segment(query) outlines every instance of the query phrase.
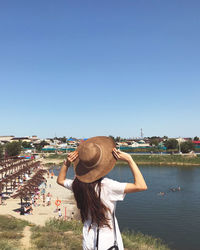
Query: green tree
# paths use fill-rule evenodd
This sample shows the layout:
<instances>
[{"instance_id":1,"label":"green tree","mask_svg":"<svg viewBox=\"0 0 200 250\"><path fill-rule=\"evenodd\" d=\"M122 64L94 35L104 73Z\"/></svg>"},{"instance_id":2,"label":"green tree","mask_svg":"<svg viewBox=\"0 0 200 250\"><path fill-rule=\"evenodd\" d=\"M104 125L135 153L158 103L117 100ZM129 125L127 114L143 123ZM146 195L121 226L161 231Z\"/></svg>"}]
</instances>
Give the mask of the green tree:
<instances>
[{"instance_id":1,"label":"green tree","mask_svg":"<svg viewBox=\"0 0 200 250\"><path fill-rule=\"evenodd\" d=\"M58 139L63 143L66 143L67 140L65 136Z\"/></svg>"},{"instance_id":2,"label":"green tree","mask_svg":"<svg viewBox=\"0 0 200 250\"><path fill-rule=\"evenodd\" d=\"M115 138L114 136L110 135L108 136L111 138L116 142L120 142L122 139L122 138L118 136Z\"/></svg>"},{"instance_id":3,"label":"green tree","mask_svg":"<svg viewBox=\"0 0 200 250\"><path fill-rule=\"evenodd\" d=\"M24 148L32 148L32 146L30 142L27 142L26 141L22 142L23 149Z\"/></svg>"},{"instance_id":4,"label":"green tree","mask_svg":"<svg viewBox=\"0 0 200 250\"><path fill-rule=\"evenodd\" d=\"M194 141L199 141L199 137L195 136L194 139Z\"/></svg>"},{"instance_id":5,"label":"green tree","mask_svg":"<svg viewBox=\"0 0 200 250\"><path fill-rule=\"evenodd\" d=\"M119 136L118 135L115 139L116 142L120 142L121 141L121 137Z\"/></svg>"},{"instance_id":6,"label":"green tree","mask_svg":"<svg viewBox=\"0 0 200 250\"><path fill-rule=\"evenodd\" d=\"M4 158L3 157L3 147L0 143L0 159Z\"/></svg>"},{"instance_id":7,"label":"green tree","mask_svg":"<svg viewBox=\"0 0 200 250\"><path fill-rule=\"evenodd\" d=\"M194 150L195 148L195 147L191 140L183 142L180 144L181 150L181 152L184 153L189 153L189 152Z\"/></svg>"},{"instance_id":8,"label":"green tree","mask_svg":"<svg viewBox=\"0 0 200 250\"><path fill-rule=\"evenodd\" d=\"M110 135L108 136L115 141L115 140L114 136Z\"/></svg>"},{"instance_id":9,"label":"green tree","mask_svg":"<svg viewBox=\"0 0 200 250\"><path fill-rule=\"evenodd\" d=\"M164 140L164 144L167 149L176 149L178 145L178 141L175 139L169 139L165 141Z\"/></svg>"},{"instance_id":10,"label":"green tree","mask_svg":"<svg viewBox=\"0 0 200 250\"><path fill-rule=\"evenodd\" d=\"M151 137L153 138L150 138L150 145L153 146L157 147L159 143L159 139L155 137Z\"/></svg>"},{"instance_id":11,"label":"green tree","mask_svg":"<svg viewBox=\"0 0 200 250\"><path fill-rule=\"evenodd\" d=\"M5 151L7 156L18 156L21 152L22 147L21 146L21 142L11 142L7 143L5 147Z\"/></svg>"},{"instance_id":12,"label":"green tree","mask_svg":"<svg viewBox=\"0 0 200 250\"><path fill-rule=\"evenodd\" d=\"M42 141L38 144L34 144L35 147L37 151L41 151L41 150L45 145L49 145L49 143L48 143L44 140Z\"/></svg>"}]
</instances>

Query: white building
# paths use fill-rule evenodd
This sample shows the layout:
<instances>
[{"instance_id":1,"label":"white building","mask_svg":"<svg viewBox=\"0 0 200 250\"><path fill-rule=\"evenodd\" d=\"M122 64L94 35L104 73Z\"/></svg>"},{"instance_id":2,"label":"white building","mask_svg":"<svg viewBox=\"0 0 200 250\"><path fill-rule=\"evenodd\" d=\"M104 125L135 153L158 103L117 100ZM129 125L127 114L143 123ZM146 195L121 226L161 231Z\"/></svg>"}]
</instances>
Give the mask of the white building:
<instances>
[{"instance_id":1,"label":"white building","mask_svg":"<svg viewBox=\"0 0 200 250\"><path fill-rule=\"evenodd\" d=\"M0 136L0 142L4 143L9 142L15 137L11 135L12 136Z\"/></svg>"},{"instance_id":2,"label":"white building","mask_svg":"<svg viewBox=\"0 0 200 250\"><path fill-rule=\"evenodd\" d=\"M145 143L145 141L141 140L138 142L132 141L132 144L128 146L135 148L142 147L150 147L150 144L149 143Z\"/></svg>"}]
</instances>

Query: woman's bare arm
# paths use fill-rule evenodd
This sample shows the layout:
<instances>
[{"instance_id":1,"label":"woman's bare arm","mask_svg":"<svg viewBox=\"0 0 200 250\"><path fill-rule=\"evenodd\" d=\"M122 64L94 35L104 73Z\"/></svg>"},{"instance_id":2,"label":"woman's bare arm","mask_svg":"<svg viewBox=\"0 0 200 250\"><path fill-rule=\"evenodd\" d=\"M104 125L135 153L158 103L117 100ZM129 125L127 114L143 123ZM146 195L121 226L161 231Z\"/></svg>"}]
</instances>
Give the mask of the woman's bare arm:
<instances>
[{"instance_id":1,"label":"woman's bare arm","mask_svg":"<svg viewBox=\"0 0 200 250\"><path fill-rule=\"evenodd\" d=\"M133 183L127 183L124 193L129 193L143 191L147 190L147 186L142 174L141 173L137 165L133 160L131 156L131 155L128 154L120 151L115 148L114 150L113 148L113 153L116 159L119 160L125 161L128 163L133 175L134 179Z\"/></svg>"},{"instance_id":2,"label":"woman's bare arm","mask_svg":"<svg viewBox=\"0 0 200 250\"><path fill-rule=\"evenodd\" d=\"M68 169L73 161L75 161L78 156L78 152L76 151L73 152L68 154L68 156L66 160L63 164L58 176L57 181L58 184L64 186L64 182L66 178L66 176Z\"/></svg>"}]
</instances>

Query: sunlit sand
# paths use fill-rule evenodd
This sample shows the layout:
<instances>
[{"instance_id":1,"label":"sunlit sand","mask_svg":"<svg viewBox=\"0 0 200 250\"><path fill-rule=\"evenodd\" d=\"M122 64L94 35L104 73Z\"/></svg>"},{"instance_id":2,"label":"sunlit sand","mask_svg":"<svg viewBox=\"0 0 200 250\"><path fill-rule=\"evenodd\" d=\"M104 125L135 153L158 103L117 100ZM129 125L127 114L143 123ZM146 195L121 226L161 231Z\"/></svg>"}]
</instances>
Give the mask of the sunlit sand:
<instances>
[{"instance_id":1,"label":"sunlit sand","mask_svg":"<svg viewBox=\"0 0 200 250\"><path fill-rule=\"evenodd\" d=\"M33 205L33 215L20 215L20 213L15 211L16 210L20 208L20 198L15 198L17 199L10 198L5 200L6 205L1 205L0 208L0 214L3 215L11 215L16 217L17 218L23 219L35 224L40 225L44 225L47 220L54 217L59 219L58 214L57 207L55 204L56 200L60 200L61 202L60 206L59 207L61 210L62 216L61 218L70 220L70 219L78 217L78 213L72 192L68 190L63 187L58 185L56 181L58 177L54 176L53 176L52 180L51 177L47 178L47 175L43 176L47 179L47 182L46 195L49 191L52 196L51 199L51 205L47 206L45 201L45 206L43 206L43 200L41 195L37 202L38 206L34 207Z\"/></svg>"}]
</instances>

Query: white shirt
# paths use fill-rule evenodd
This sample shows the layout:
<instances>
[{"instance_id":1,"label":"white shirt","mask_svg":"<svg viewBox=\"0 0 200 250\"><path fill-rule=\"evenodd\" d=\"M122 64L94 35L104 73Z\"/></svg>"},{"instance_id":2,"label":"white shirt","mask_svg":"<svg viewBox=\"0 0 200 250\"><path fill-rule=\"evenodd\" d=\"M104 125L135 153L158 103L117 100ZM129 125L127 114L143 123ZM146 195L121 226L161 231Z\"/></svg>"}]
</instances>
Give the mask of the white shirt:
<instances>
[{"instance_id":1,"label":"white shirt","mask_svg":"<svg viewBox=\"0 0 200 250\"><path fill-rule=\"evenodd\" d=\"M48 196L46 198L47 203L48 202L52 199Z\"/></svg>"},{"instance_id":2,"label":"white shirt","mask_svg":"<svg viewBox=\"0 0 200 250\"><path fill-rule=\"evenodd\" d=\"M111 221L111 229L107 227L100 228L99 233L99 242L98 249L101 250L105 250L113 246L114 242L114 233L112 219L112 214L115 209L116 205L116 201L121 201L123 200L125 196L124 191L127 183L121 183L108 178L104 178L101 182L101 201L110 209L111 213L109 213L108 217ZM92 225L90 230L89 231L89 227L92 221L88 220L84 222L83 231L83 249L86 250L94 250L96 245L97 231L97 225ZM124 249L120 231L116 217L115 218L115 224L117 237L117 241L119 249L119 250L123 250ZM67 179L66 179L64 183L64 186L69 189L72 190L72 186L73 180Z\"/></svg>"}]
</instances>

